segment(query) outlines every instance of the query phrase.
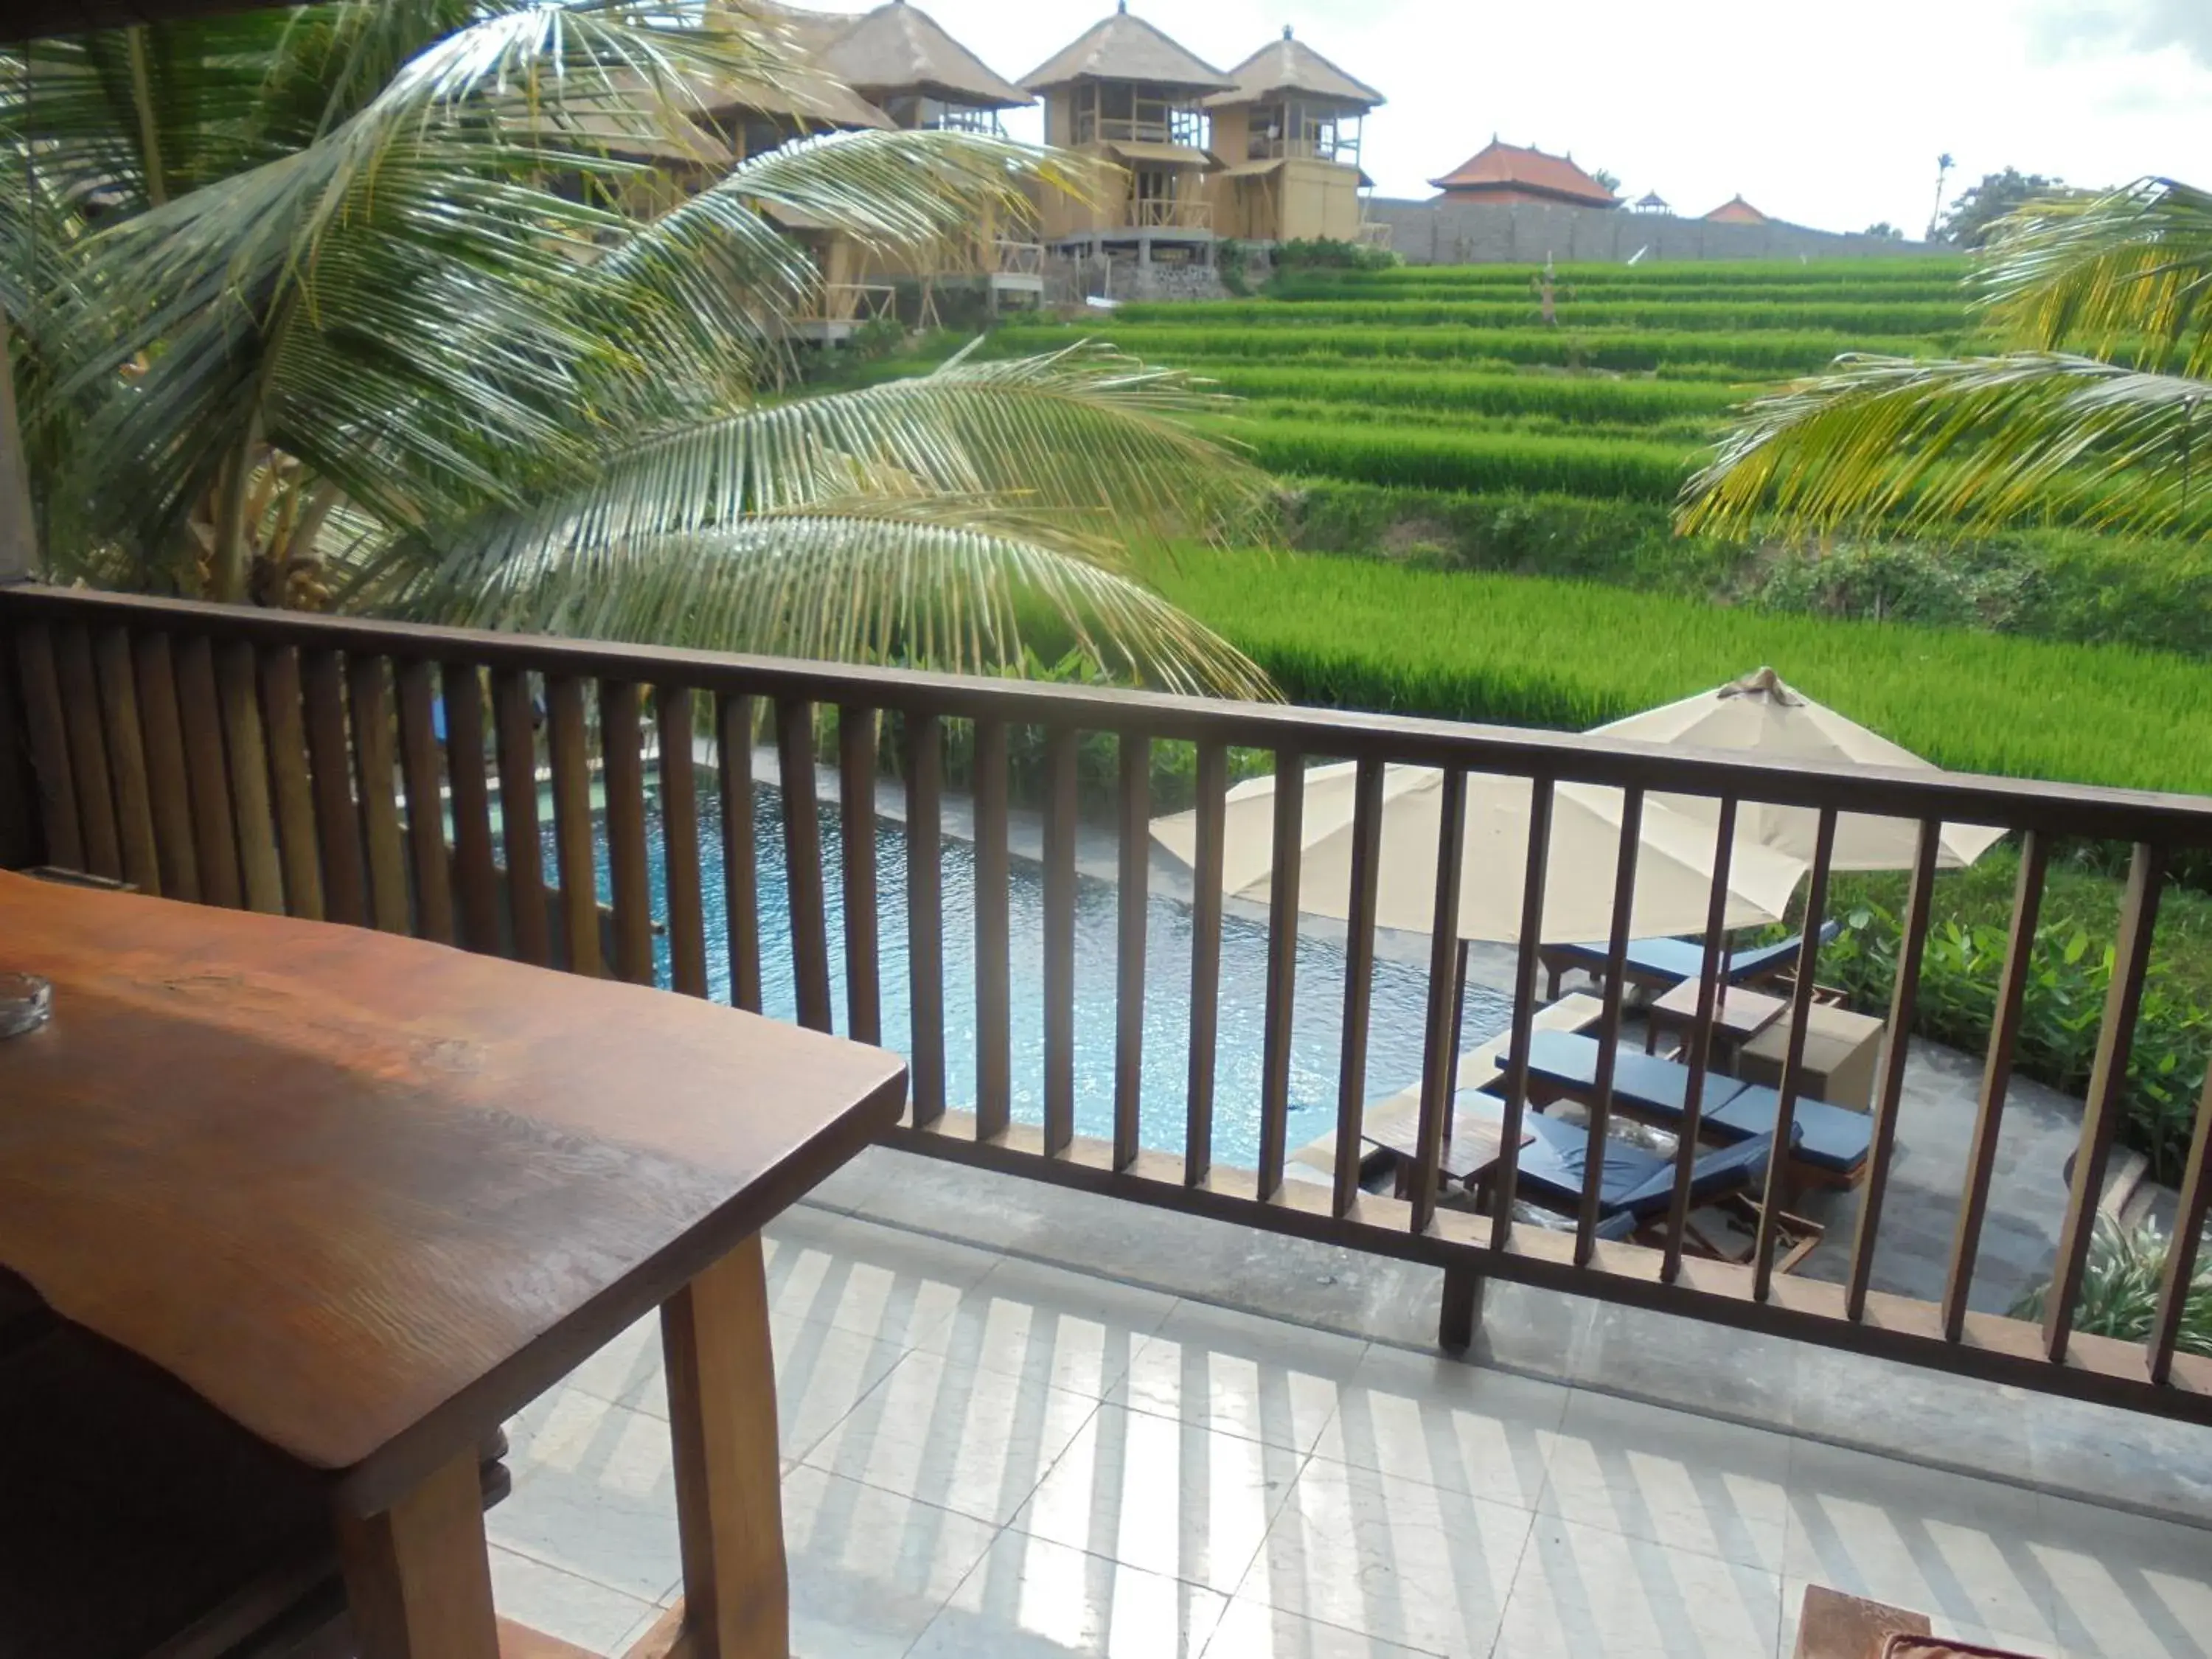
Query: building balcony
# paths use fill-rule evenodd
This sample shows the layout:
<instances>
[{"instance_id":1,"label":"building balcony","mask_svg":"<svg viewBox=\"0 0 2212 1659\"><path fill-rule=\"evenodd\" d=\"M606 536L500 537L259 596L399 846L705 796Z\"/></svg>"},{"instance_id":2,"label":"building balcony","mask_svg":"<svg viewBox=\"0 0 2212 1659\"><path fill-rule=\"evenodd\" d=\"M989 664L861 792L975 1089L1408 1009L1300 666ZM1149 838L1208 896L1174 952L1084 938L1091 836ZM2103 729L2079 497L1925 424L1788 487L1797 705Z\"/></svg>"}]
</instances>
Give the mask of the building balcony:
<instances>
[{"instance_id":1,"label":"building balcony","mask_svg":"<svg viewBox=\"0 0 2212 1659\"><path fill-rule=\"evenodd\" d=\"M1835 772L1546 732L228 609L20 585L0 592L1 779L38 779L33 860L185 896L394 931L748 1007L905 1053L913 1091L901 1125L773 1229L770 1265L796 1652L1249 1654L1789 1653L1808 1583L1894 1604L1956 1635L2020 1651L2186 1655L2212 1630L2212 1367L2164 1311L2130 1340L2074 1328L2089 1224L2111 1189L2127 1057L2164 860L2212 842L2212 800L1932 774ZM1451 1111L1538 1112L1613 1140L1637 1104L1624 1087L1566 1115L1537 1084L1535 1035L1578 1019L1620 1059L1644 1042L1620 980L1546 1003L1538 937L1471 950L1376 925L1380 778L1394 763L1633 793L1692 795L2123 844L2135 860L2099 1073L2084 1102L2009 1077L2018 1022L2002 1018L1987 1055L1889 1041L1869 1085L1863 1168L1840 1183L1771 1159L1744 1194L1761 1217L1734 1232L1685 1200L1604 1225L1595 1205L1545 1203L1504 1133L1485 1181L1460 1179ZM509 1425L514 1492L489 1517L503 1609L592 1653L644 1652L679 1572L658 1350L635 1329ZM1307 755L1351 756L1378 786L1353 817L1347 919L1303 920L1294 881L1254 905L1223 894L1231 757L1274 772L1296 830ZM1194 866L1156 872L1149 818L1188 804L1199 824ZM1078 792L1079 744L1106 743L1125 782L1092 811ZM1534 836L1500 876L1522 892L1577 879ZM1187 801L1152 799L1151 755L1188 744ZM1038 798L1014 799L1013 732L1042 737ZM1462 864L1391 872L1445 906ZM2023 1287L2057 1279L2039 1320L2011 1314ZM1694 1120L1661 1162L1684 1174L1700 1154ZM605 873L609 912L562 901ZM1889 1024L1905 1030L1918 981L1908 965ZM2185 1232L2167 1270L2186 1285L2198 1244ZM1802 972L1787 994L1802 1019L1819 988ZM950 787L948 748L972 771L972 795Z\"/></svg>"},{"instance_id":2,"label":"building balcony","mask_svg":"<svg viewBox=\"0 0 2212 1659\"><path fill-rule=\"evenodd\" d=\"M1126 204L1124 227L1137 229L1164 229L1209 230L1212 223L1212 204L1202 198L1134 198Z\"/></svg>"}]
</instances>

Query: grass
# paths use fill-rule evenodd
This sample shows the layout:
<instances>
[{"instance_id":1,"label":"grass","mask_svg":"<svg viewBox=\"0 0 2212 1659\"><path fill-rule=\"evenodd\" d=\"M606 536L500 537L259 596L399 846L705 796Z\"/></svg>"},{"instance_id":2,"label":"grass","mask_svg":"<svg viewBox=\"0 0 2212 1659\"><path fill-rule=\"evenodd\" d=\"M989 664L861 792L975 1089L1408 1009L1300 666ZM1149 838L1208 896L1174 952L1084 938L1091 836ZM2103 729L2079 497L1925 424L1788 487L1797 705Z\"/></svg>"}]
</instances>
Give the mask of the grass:
<instances>
[{"instance_id":1,"label":"grass","mask_svg":"<svg viewBox=\"0 0 2212 1659\"><path fill-rule=\"evenodd\" d=\"M1839 302L1784 307L1762 301L1683 302L1665 300L1621 301L1561 297L1557 307L1559 330L1660 330L1691 333L1809 330L1862 335L1913 335L1964 331L1970 322L1960 300L1885 304ZM1544 327L1534 295L1493 301L1413 299L1320 301L1286 304L1274 300L1125 305L1118 315L1131 325L1168 323L1178 327L1261 325L1297 331L1355 325L1386 327L1438 326L1484 330Z\"/></svg>"},{"instance_id":2,"label":"grass","mask_svg":"<svg viewBox=\"0 0 2212 1659\"><path fill-rule=\"evenodd\" d=\"M1194 550L1151 573L1160 590L1256 658L1296 700L1325 705L1578 730L1713 686L1771 662L1808 694L1951 769L2163 790L2212 791L2212 678L2190 660L2124 647L2069 645L1958 631L1715 608L1698 602L1589 584L1527 577L1423 570L1358 558Z\"/></svg>"}]
</instances>

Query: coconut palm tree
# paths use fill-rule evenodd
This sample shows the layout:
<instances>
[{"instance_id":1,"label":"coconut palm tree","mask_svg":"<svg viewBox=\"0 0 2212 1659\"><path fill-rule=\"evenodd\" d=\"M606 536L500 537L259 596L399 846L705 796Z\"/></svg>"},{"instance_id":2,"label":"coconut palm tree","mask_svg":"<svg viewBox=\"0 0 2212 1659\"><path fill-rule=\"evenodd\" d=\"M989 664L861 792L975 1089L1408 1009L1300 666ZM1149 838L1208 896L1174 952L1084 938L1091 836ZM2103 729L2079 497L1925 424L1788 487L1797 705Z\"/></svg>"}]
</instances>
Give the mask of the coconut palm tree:
<instances>
[{"instance_id":1,"label":"coconut palm tree","mask_svg":"<svg viewBox=\"0 0 2212 1659\"><path fill-rule=\"evenodd\" d=\"M425 618L745 649L988 668L1022 662L1027 638L1079 647L1111 672L1181 688L1260 691L1265 678L1241 655L1144 587L1123 564L1130 547L1243 529L1268 495L1261 474L1187 423L1212 400L1191 380L1088 347L1028 361L953 363L922 379L814 397L779 396L787 319L821 281L777 216L831 227L869 249L896 253L1024 218L1030 191L1097 188L1076 160L975 133L880 131L807 136L732 163L714 123L729 107L803 108L838 98L764 5L733 0L331 0L328 3L0 48L0 289L49 575L241 602L342 605Z\"/></svg>"},{"instance_id":2,"label":"coconut palm tree","mask_svg":"<svg viewBox=\"0 0 2212 1659\"><path fill-rule=\"evenodd\" d=\"M1985 322L2015 349L2002 354L1936 361L1850 356L1827 373L1751 404L1709 465L1689 482L1677 525L1685 532L1741 532L1763 525L1785 531L1946 533L2055 520L2130 535L2200 538L2212 532L2212 491L2201 476L2212 438L2201 415L2212 396L2212 196L2165 179L2150 179L2106 196L2037 203L1998 226L1970 278Z\"/></svg>"}]
</instances>

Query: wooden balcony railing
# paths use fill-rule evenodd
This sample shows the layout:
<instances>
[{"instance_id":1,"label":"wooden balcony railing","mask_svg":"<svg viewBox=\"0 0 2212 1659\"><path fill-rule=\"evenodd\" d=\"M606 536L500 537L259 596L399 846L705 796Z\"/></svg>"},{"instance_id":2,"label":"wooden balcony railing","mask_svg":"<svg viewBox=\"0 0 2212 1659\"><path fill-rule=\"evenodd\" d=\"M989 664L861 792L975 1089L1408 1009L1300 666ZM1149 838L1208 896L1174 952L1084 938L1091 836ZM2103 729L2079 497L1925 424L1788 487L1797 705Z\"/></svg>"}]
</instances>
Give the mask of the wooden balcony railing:
<instances>
[{"instance_id":1,"label":"wooden balcony railing","mask_svg":"<svg viewBox=\"0 0 2212 1659\"><path fill-rule=\"evenodd\" d=\"M891 284L829 283L817 290L810 304L794 314L793 321L805 323L868 321L895 313L897 289Z\"/></svg>"},{"instance_id":2,"label":"wooden balcony railing","mask_svg":"<svg viewBox=\"0 0 2212 1659\"><path fill-rule=\"evenodd\" d=\"M1147 198L1130 199L1127 206L1127 225L1137 228L1161 228L1204 229L1212 225L1212 203L1195 198Z\"/></svg>"},{"instance_id":3,"label":"wooden balcony railing","mask_svg":"<svg viewBox=\"0 0 2212 1659\"><path fill-rule=\"evenodd\" d=\"M985 252L988 262L985 268L989 273L1011 276L1042 276L1044 266L1045 250L1042 243L1013 240L1000 239L991 243Z\"/></svg>"},{"instance_id":4,"label":"wooden balcony railing","mask_svg":"<svg viewBox=\"0 0 2212 1659\"><path fill-rule=\"evenodd\" d=\"M1838 773L1547 732L329 618L21 586L0 588L0 799L33 795L43 858L180 898L369 927L709 995L708 926L725 928L730 1000L757 1010L769 964L807 1025L881 1040L885 985L896 979L911 1011L912 1106L894 1141L906 1149L1443 1267L1446 1338L1467 1340L1481 1284L1492 1277L2201 1422L2212 1422L2212 1361L2176 1347L2212 1183L2212 1103L2199 1103L2160 1305L2142 1341L2075 1330L2097 1200L2114 1146L2164 869L2181 850L2212 846L2212 799L1905 771ZM1593 1203L1564 1231L1518 1221L1510 1203L1540 977L1534 929L1518 943L1510 1024L1501 1173L1486 1207L1448 1207L1437 1196L1455 1014L1449 932L1431 950L1416 1162L1399 1198L1358 1185L1374 943L1382 768L1400 762L1443 769L1445 836L1435 878L1437 915L1455 915L1468 774L1528 777L1540 825L1562 782L1678 794L1794 805L1819 814L1820 850L1806 890L1808 938L1822 917L1838 815L1879 813L1922 824L1857 1217L1840 1283L1781 1272L1767 1224L1748 1262L1706 1260L1686 1249L1686 1165L1652 1247L1597 1237ZM2059 836L2133 847L2112 975L2043 1320L2033 1323L1969 1307L2046 860ZM1941 1300L1918 1300L1872 1288L1885 1214L1940 822L2000 823L2025 836L2014 931ZM1358 791L1347 939L1334 1177L1288 1180L1290 1017L1300 969L1297 849L1304 771L1311 757L1352 757L1376 785ZM1101 733L1119 751L1111 1133L1076 1133L1078 743ZM1248 1006L1224 1006L1223 836L1231 750L1272 757L1278 847L1264 982ZM1147 956L1148 780L1153 744L1194 744L1198 870L1188 960ZM1042 760L1042 1042L1017 1050L1011 1025L1009 760L1012 741ZM1147 999L1188 1007L1189 1052L1176 1151L1140 1139ZM1226 1102L1258 1122L1254 1168L1217 1159L1217 1034L1233 1022L1266 1030L1255 1096ZM948 738L972 755L975 883L957 910L943 879ZM973 1096L947 1085L947 930L973 940ZM781 870L759 867L753 790L756 727L771 732L782 805ZM842 835L829 872L817 799L817 720L835 709ZM1540 832L1498 872L1540 915L1550 839ZM875 809L882 731L904 781L903 827L879 843ZM1779 1088L1778 1140L1787 1146L1799 1087L1794 1057ZM1036 1122L1013 1113L1015 1070L1042 1081ZM657 967L651 871L663 868L667 963ZM788 890L788 934L763 930L760 894ZM829 921L833 877L842 921L842 1020ZM550 871L540 859L539 777L550 776ZM603 932L595 892L603 836L613 924ZM880 895L902 889L904 927L885 929ZM1603 1030L1619 1031L1620 975L1604 994ZM702 875L719 865L721 914L702 905ZM1814 981L1807 948L1794 993L1802 1016ZM1778 1214L1779 1158L1768 1170L1765 1214ZM1615 896L1613 951L1627 937L1627 904Z\"/></svg>"}]
</instances>

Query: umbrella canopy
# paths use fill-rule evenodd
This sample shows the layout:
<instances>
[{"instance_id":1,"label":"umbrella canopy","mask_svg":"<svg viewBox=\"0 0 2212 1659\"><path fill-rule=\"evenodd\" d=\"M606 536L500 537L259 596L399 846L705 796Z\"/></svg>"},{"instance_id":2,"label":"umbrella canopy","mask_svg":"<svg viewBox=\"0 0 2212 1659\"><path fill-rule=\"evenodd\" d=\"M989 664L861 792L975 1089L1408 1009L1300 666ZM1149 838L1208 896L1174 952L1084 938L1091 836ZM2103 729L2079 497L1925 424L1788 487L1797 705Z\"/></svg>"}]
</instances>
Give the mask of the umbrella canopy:
<instances>
[{"instance_id":1,"label":"umbrella canopy","mask_svg":"<svg viewBox=\"0 0 2212 1659\"><path fill-rule=\"evenodd\" d=\"M1740 681L1595 728L1596 734L1818 763L1836 771L1866 766L1936 770L1931 763L1797 692L1782 681L1769 666ZM1912 820L1848 813L1838 818L1832 868L1839 871L1910 869L1916 859L1918 830ZM1737 847L1756 844L1811 864L1819 816L1812 809L1766 805L1746 800L1739 807ZM1946 823L1941 831L1939 866L1960 868L1974 861L2005 833L1998 827ZM1711 798L1668 795L1651 798L1712 831L1718 808Z\"/></svg>"},{"instance_id":2,"label":"umbrella canopy","mask_svg":"<svg viewBox=\"0 0 2212 1659\"><path fill-rule=\"evenodd\" d=\"M1555 789L1541 936L1543 942L1579 942L1608 934L1621 830L1622 792L1593 786L1560 784ZM1527 779L1470 773L1462 871L1459 937L1510 943L1520 939L1522 888L1531 815L1531 786ZM1433 768L1394 765L1384 768L1376 918L1384 927L1427 933L1433 924L1443 774ZM1703 931L1708 920L1716 830L1647 802L1642 822L1631 927L1637 937ZM1358 765L1346 762L1308 770L1304 778L1299 903L1304 912L1343 917L1348 908ZM1268 776L1238 784L1226 797L1224 879L1226 894L1264 902L1271 892L1275 783ZM1805 870L1803 861L1762 848L1737 848L1732 860L1726 925L1735 927L1778 919ZM1193 811L1154 820L1153 837L1188 863L1196 862L1196 814Z\"/></svg>"}]
</instances>

